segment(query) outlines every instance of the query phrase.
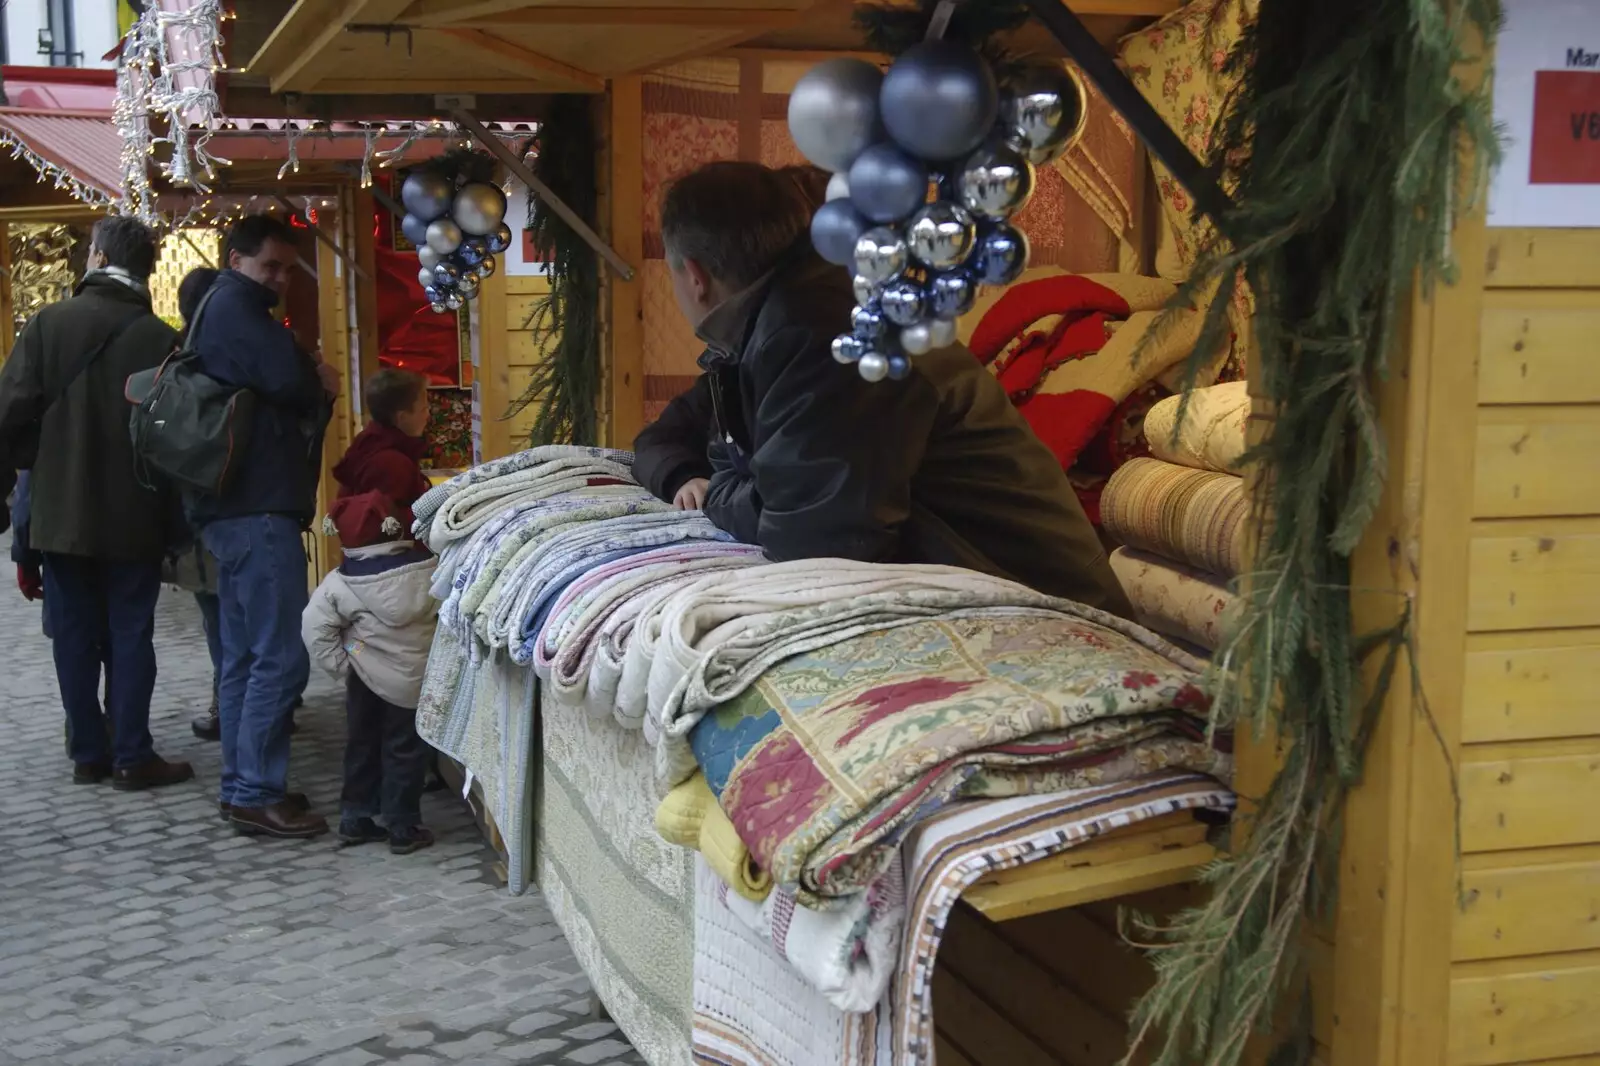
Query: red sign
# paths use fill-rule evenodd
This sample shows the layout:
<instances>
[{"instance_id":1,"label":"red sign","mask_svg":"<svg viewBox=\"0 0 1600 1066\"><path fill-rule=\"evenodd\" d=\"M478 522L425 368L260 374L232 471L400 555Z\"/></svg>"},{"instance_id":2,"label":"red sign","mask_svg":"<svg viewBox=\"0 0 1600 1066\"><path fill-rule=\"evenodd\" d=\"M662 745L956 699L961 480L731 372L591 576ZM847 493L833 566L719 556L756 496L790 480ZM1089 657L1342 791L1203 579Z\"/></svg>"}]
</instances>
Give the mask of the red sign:
<instances>
[{"instance_id":1,"label":"red sign","mask_svg":"<svg viewBox=\"0 0 1600 1066\"><path fill-rule=\"evenodd\" d=\"M1530 184L1600 184L1600 72L1543 70L1536 72L1531 153Z\"/></svg>"}]
</instances>

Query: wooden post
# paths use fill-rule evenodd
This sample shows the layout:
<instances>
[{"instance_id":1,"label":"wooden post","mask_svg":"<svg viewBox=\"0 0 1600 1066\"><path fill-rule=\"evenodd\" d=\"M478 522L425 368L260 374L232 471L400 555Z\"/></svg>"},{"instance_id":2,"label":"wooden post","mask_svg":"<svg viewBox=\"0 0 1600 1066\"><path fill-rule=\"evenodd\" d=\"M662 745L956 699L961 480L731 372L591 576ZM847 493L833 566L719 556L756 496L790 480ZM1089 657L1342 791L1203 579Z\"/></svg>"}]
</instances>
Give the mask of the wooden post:
<instances>
[{"instance_id":1,"label":"wooden post","mask_svg":"<svg viewBox=\"0 0 1600 1066\"><path fill-rule=\"evenodd\" d=\"M355 334L353 340L358 346L360 381L351 384L353 388L360 388L379 368L379 338L378 334L374 218L374 201L369 190L350 185L341 193L341 209L350 220L349 229L354 272L351 281L354 290Z\"/></svg>"},{"instance_id":2,"label":"wooden post","mask_svg":"<svg viewBox=\"0 0 1600 1066\"><path fill-rule=\"evenodd\" d=\"M513 396L510 381L508 322L507 278L502 270L481 281L477 298L465 303L461 313L475 315L477 356L473 387L480 407L480 437L482 457L485 461L510 454L522 445L512 441L512 427L505 417Z\"/></svg>"},{"instance_id":3,"label":"wooden post","mask_svg":"<svg viewBox=\"0 0 1600 1066\"><path fill-rule=\"evenodd\" d=\"M339 490L331 470L348 448L354 432L358 429L352 388L359 386L351 380L349 313L348 309L350 269L334 248L331 241L319 241L316 246L318 265L317 312L321 350L324 361L340 371L341 391L325 435L318 492L318 512L308 539L312 582L318 582L339 563L340 553L338 540L321 534L322 519ZM341 211L331 229L343 238L348 236L350 215Z\"/></svg>"},{"instance_id":4,"label":"wooden post","mask_svg":"<svg viewBox=\"0 0 1600 1066\"><path fill-rule=\"evenodd\" d=\"M14 344L16 330L12 275L12 264L9 240L9 223L0 220L0 364L8 358Z\"/></svg>"},{"instance_id":5,"label":"wooden post","mask_svg":"<svg viewBox=\"0 0 1600 1066\"><path fill-rule=\"evenodd\" d=\"M625 261L643 263L643 126L642 77L632 75L613 79L607 100L608 116L604 153L610 235L615 250ZM644 364L643 359L642 280L636 275L628 279L614 274L604 279L607 284L605 364L610 374L607 384L608 410L603 421L605 442L614 447L629 448L644 424Z\"/></svg>"}]
</instances>

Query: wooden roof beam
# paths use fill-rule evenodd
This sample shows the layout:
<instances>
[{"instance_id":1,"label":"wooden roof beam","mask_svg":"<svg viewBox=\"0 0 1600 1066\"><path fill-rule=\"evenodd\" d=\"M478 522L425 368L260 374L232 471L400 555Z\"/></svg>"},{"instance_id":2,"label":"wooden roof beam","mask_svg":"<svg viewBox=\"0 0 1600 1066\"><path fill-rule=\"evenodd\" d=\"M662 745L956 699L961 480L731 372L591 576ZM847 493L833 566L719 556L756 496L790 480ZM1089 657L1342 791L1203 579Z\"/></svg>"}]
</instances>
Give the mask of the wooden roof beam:
<instances>
[{"instance_id":1,"label":"wooden roof beam","mask_svg":"<svg viewBox=\"0 0 1600 1066\"><path fill-rule=\"evenodd\" d=\"M437 41L457 52L465 52L468 58L491 57L495 66L517 72L526 71L542 80L568 83L579 91L598 93L605 90L605 79L601 76L561 62L481 30L469 29L440 28L424 31L424 40Z\"/></svg>"},{"instance_id":2,"label":"wooden roof beam","mask_svg":"<svg viewBox=\"0 0 1600 1066\"><path fill-rule=\"evenodd\" d=\"M634 7L552 7L538 6L495 14L481 15L451 22L454 27L486 29L521 29L552 25L692 28L707 27L732 29L746 27L759 31L786 29L797 25L804 15L804 11L779 9Z\"/></svg>"},{"instance_id":3,"label":"wooden roof beam","mask_svg":"<svg viewBox=\"0 0 1600 1066\"><path fill-rule=\"evenodd\" d=\"M411 0L346 0L334 11L330 11L326 0L298 0L296 5L263 44L246 69L246 74L267 76L272 92L304 92L314 87L320 75L319 61L352 22L390 23Z\"/></svg>"},{"instance_id":4,"label":"wooden roof beam","mask_svg":"<svg viewBox=\"0 0 1600 1066\"><path fill-rule=\"evenodd\" d=\"M471 18L501 14L526 6L529 0L456 0L414 0L405 10L402 17L405 22L415 24L449 25Z\"/></svg>"}]
</instances>

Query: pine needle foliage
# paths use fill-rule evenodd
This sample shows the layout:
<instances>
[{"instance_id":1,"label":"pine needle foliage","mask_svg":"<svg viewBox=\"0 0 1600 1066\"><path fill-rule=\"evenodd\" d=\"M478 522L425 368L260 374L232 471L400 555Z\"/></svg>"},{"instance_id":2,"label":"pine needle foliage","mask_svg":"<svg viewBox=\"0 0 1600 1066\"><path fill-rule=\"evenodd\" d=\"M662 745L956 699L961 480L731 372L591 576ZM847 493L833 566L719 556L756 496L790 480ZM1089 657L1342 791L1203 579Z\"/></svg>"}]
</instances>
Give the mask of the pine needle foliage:
<instances>
[{"instance_id":1,"label":"pine needle foliage","mask_svg":"<svg viewBox=\"0 0 1600 1066\"><path fill-rule=\"evenodd\" d=\"M1270 1033L1286 999L1306 995L1297 952L1306 918L1333 898L1343 802L1359 778L1378 709L1410 640L1410 610L1402 605L1394 627L1362 638L1352 633L1351 557L1383 494L1388 455L1375 400L1410 292L1451 278L1449 231L1498 151L1487 86L1470 90L1458 78L1470 38L1492 41L1499 21L1498 0L1346 0L1338 4L1261 0L1258 17L1230 56L1241 87L1226 107L1213 157L1230 161L1235 206L1221 225L1230 242L1212 239L1174 305L1206 304L1206 327L1188 367L1191 382L1228 330L1227 310L1241 282L1253 291L1260 374L1255 389L1274 415L1269 436L1246 456L1260 475L1252 503L1259 540L1232 630L1212 661L1213 724L1276 736L1283 762L1239 848L1206 870L1210 901L1163 922L1135 920L1138 936L1151 947L1158 981L1133 1011L1132 1051L1154 1052L1154 1066L1237 1066L1252 1034ZM1309 1040L1281 1045L1273 1062L1305 1062ZM1373 684L1362 683L1362 666L1378 658ZM1476 173L1462 173L1465 150Z\"/></svg>"},{"instance_id":2,"label":"pine needle foliage","mask_svg":"<svg viewBox=\"0 0 1600 1066\"><path fill-rule=\"evenodd\" d=\"M536 194L530 194L527 226L535 251L546 260L549 293L534 305L525 327L531 330L536 348L548 354L535 368L526 390L509 405L507 420L532 405L538 410L526 445L598 444L598 408L601 380L599 325L601 316L598 256L558 214L538 205ZM553 95L546 120L540 124L531 146L536 155L534 173L580 217L593 223L597 208L597 135L589 99L580 95Z\"/></svg>"}]
</instances>

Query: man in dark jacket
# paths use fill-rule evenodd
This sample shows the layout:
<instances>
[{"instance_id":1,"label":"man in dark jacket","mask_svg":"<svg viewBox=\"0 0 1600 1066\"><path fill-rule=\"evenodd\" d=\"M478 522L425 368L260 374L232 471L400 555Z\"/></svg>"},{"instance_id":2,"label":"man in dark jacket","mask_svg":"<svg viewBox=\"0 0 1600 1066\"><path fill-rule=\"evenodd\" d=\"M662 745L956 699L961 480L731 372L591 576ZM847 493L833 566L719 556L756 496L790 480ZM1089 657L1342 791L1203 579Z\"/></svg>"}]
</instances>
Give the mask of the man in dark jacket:
<instances>
[{"instance_id":1,"label":"man in dark jacket","mask_svg":"<svg viewBox=\"0 0 1600 1066\"><path fill-rule=\"evenodd\" d=\"M223 662L218 698L222 754L220 809L241 834L310 837L328 831L325 819L309 810L303 796L288 792L289 726L293 703L310 669L300 634L300 618L309 598L302 534L314 516L323 437L339 382L336 372L299 347L292 332L272 314L286 292L298 258L293 229L267 216L242 219L231 230L226 244L227 269L219 276L190 324L190 343L207 375L256 394L249 446L232 481L220 495L189 499L189 514L217 563Z\"/></svg>"},{"instance_id":2,"label":"man in dark jacket","mask_svg":"<svg viewBox=\"0 0 1600 1066\"><path fill-rule=\"evenodd\" d=\"M111 778L115 789L132 790L173 784L193 778L189 763L168 763L155 754L148 723L155 681L154 618L171 509L136 477L123 384L129 375L156 366L172 351L177 335L152 312L147 282L156 258L155 236L148 227L131 218L109 218L97 223L92 236L86 276L70 299L44 308L24 328L0 378L0 463L12 469L31 466L30 545L43 556L43 587L57 675L68 720L75 781L88 784ZM108 697L103 711L100 698L102 652L109 651Z\"/></svg>"},{"instance_id":3,"label":"man in dark jacket","mask_svg":"<svg viewBox=\"0 0 1600 1066\"><path fill-rule=\"evenodd\" d=\"M808 244L808 210L789 179L756 163L714 163L671 185L663 201L662 232L677 302L709 350L700 358L705 375L636 441L635 475L659 497L684 507L700 506L717 525L778 561L823 557L955 565L1006 577L1043 591L1123 615L1132 613L1101 545L1058 463L1016 412L999 383L959 344L917 358L907 380L869 383L831 357L832 337L848 330L854 301L850 276L816 256Z\"/></svg>"}]
</instances>

